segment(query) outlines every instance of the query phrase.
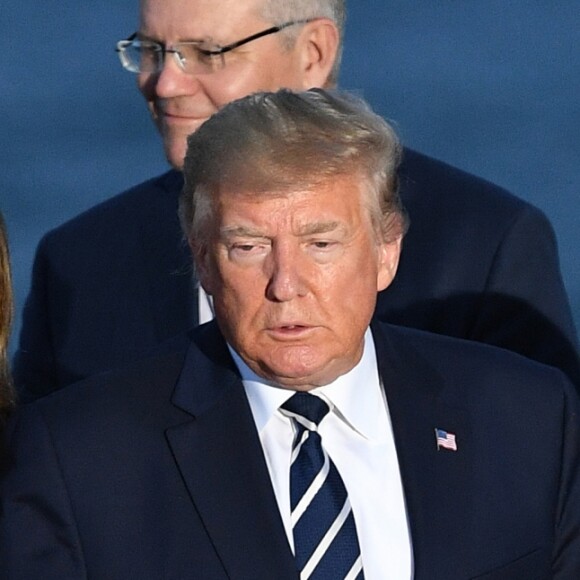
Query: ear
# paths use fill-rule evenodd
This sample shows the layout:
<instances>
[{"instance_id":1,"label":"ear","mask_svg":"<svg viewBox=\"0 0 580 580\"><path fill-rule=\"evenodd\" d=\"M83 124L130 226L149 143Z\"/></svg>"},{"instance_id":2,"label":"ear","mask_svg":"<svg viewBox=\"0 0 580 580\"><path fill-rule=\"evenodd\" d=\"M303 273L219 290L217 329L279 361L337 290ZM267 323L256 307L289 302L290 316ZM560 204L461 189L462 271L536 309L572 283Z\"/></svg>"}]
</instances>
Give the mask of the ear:
<instances>
[{"instance_id":1,"label":"ear","mask_svg":"<svg viewBox=\"0 0 580 580\"><path fill-rule=\"evenodd\" d=\"M398 235L396 238L383 242L379 246L378 257L377 290L379 292L387 288L392 282L395 276L398 266L402 244L402 235Z\"/></svg>"},{"instance_id":2,"label":"ear","mask_svg":"<svg viewBox=\"0 0 580 580\"><path fill-rule=\"evenodd\" d=\"M204 290L208 295L212 295L214 291L212 291L214 282L212 272L209 253L206 246L198 245L191 238L188 242L193 257L195 272L196 276Z\"/></svg>"},{"instance_id":3,"label":"ear","mask_svg":"<svg viewBox=\"0 0 580 580\"><path fill-rule=\"evenodd\" d=\"M338 53L340 37L338 29L332 20L325 18L318 18L306 24L297 40L301 60L300 64L303 75L302 80L302 89L307 90L311 88L325 88L333 84L329 79L330 74L336 60Z\"/></svg>"}]
</instances>

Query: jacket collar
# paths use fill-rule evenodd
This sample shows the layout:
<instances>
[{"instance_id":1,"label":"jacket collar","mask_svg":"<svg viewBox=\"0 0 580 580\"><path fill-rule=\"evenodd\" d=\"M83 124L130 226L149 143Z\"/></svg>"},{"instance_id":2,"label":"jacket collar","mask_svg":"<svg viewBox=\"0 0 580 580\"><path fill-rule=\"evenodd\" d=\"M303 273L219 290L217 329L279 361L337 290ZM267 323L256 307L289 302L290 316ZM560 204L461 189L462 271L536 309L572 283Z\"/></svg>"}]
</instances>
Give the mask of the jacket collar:
<instances>
[{"instance_id":1,"label":"jacket collar","mask_svg":"<svg viewBox=\"0 0 580 580\"><path fill-rule=\"evenodd\" d=\"M173 396L173 404L191 415L191 420L166 430L168 441L191 498L203 522L227 573L230 578L265 580L298 580L294 559L285 534L260 442L241 380L216 324L212 322L195 330L192 336L192 342Z\"/></svg>"},{"instance_id":2,"label":"jacket collar","mask_svg":"<svg viewBox=\"0 0 580 580\"><path fill-rule=\"evenodd\" d=\"M287 542L259 439L241 380L216 323L212 322L195 330L192 336L192 343L174 393L172 403L192 416L192 420L168 430L167 437L191 497L231 578L296 578L293 556ZM414 555L415 580L438 578L433 572L457 569L462 561L468 561L461 529L469 509L470 469L469 441L471 436L464 412L449 395L446 380L415 346L417 333L382 324L373 324L372 329L376 347L379 370L388 402L405 495ZM437 450L435 427L457 435L458 451Z\"/></svg>"},{"instance_id":3,"label":"jacket collar","mask_svg":"<svg viewBox=\"0 0 580 580\"><path fill-rule=\"evenodd\" d=\"M464 542L462 526L469 509L469 490L473 488L469 478L472 457L469 453L470 434L464 411L449 393L447 381L440 372L440 366L436 368L415 348L417 332L381 324L374 324L372 328L376 343L378 364L390 411L407 508L414 555L415 580L439 578L434 571L442 572L461 568ZM443 429L457 436L457 451L437 448L435 428Z\"/></svg>"}]
</instances>

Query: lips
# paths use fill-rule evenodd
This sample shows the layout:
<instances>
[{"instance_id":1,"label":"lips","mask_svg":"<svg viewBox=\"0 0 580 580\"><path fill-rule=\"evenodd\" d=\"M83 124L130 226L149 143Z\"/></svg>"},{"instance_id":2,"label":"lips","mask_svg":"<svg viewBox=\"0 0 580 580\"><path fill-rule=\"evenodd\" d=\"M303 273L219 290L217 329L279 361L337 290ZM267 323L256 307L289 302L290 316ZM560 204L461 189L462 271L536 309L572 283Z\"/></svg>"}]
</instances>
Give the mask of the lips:
<instances>
[{"instance_id":1,"label":"lips","mask_svg":"<svg viewBox=\"0 0 580 580\"><path fill-rule=\"evenodd\" d=\"M282 323L268 328L268 333L279 339L292 339L301 338L311 334L315 327L298 323Z\"/></svg>"},{"instance_id":2,"label":"lips","mask_svg":"<svg viewBox=\"0 0 580 580\"><path fill-rule=\"evenodd\" d=\"M205 121L209 116L192 116L181 114L175 114L166 112L162 112L162 117L166 122L185 123L201 123Z\"/></svg>"},{"instance_id":3,"label":"lips","mask_svg":"<svg viewBox=\"0 0 580 580\"><path fill-rule=\"evenodd\" d=\"M167 100L157 100L155 103L155 108L161 115L174 118L180 118L194 120L206 119L218 110L212 106L205 108L203 103L195 103L188 99L187 100L181 100L169 99Z\"/></svg>"},{"instance_id":4,"label":"lips","mask_svg":"<svg viewBox=\"0 0 580 580\"><path fill-rule=\"evenodd\" d=\"M301 329L310 328L312 325L297 321L285 321L281 322L277 322L269 324L268 327L273 330L278 329L292 329L297 328Z\"/></svg>"}]
</instances>

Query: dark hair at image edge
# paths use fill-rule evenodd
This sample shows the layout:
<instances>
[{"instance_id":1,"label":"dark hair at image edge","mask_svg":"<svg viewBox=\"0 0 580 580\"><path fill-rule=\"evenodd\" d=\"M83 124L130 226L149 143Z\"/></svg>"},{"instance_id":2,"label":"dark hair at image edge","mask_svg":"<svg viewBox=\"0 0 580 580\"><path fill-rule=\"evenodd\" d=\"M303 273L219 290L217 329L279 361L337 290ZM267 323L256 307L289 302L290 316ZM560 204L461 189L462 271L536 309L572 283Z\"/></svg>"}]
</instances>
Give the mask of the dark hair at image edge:
<instances>
[{"instance_id":1,"label":"dark hair at image edge","mask_svg":"<svg viewBox=\"0 0 580 580\"><path fill-rule=\"evenodd\" d=\"M8 342L13 315L13 298L11 280L11 274L7 235L5 225L1 213L0 215L0 427L2 427L9 413L12 409L15 403L15 397L8 362Z\"/></svg>"}]
</instances>

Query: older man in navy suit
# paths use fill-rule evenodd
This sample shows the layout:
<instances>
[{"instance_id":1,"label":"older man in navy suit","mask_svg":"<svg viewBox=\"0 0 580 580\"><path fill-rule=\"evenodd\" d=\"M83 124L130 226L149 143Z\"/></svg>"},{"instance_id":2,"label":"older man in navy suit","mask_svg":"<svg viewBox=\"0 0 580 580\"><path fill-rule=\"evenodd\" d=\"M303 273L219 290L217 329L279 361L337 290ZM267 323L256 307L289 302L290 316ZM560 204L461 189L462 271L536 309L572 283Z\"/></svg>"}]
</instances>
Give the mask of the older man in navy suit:
<instances>
[{"instance_id":1,"label":"older man in navy suit","mask_svg":"<svg viewBox=\"0 0 580 580\"><path fill-rule=\"evenodd\" d=\"M224 107L189 139L181 215L203 288L211 298L217 320L196 328L187 347L69 387L24 407L10 424L11 463L1 486L0 567L7 578L104 578L108 580L177 578L277 580L338 579L494 580L549 579L570 580L580 577L580 472L579 399L562 372L494 347L370 321L378 293L391 284L397 268L405 221L397 194L396 173L400 150L392 129L359 101L318 90L299 94L287 91L253 95Z\"/></svg>"},{"instance_id":2,"label":"older man in navy suit","mask_svg":"<svg viewBox=\"0 0 580 580\"><path fill-rule=\"evenodd\" d=\"M172 171L108 200L46 235L37 251L30 294L25 307L19 347L14 363L15 380L23 400L32 399L99 371L115 368L145 355L162 342L211 317L203 292L200 301L193 295L189 253L177 221L177 199L183 184L181 171L186 137L223 104L258 90L296 89L333 86L337 79L345 13L345 0L187 0L141 0L141 17L137 32L117 45L124 68L137 74L138 84L159 130ZM541 211L491 184L408 149L399 170L400 192L411 222L404 246L397 280L377 299L377 318L399 324L497 345L560 368L580 384L576 335L559 268L556 238Z\"/></svg>"}]
</instances>

